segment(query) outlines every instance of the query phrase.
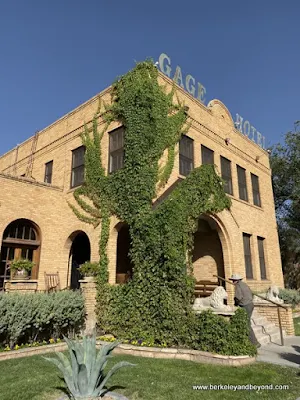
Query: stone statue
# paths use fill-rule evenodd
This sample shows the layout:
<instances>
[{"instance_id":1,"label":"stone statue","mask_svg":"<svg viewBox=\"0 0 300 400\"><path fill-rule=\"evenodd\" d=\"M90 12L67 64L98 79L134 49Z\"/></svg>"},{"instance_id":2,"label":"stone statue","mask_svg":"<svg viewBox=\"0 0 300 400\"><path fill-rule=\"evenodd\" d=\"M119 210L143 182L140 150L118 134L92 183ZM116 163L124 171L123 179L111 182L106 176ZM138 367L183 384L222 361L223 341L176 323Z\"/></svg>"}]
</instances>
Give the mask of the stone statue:
<instances>
[{"instance_id":1,"label":"stone statue","mask_svg":"<svg viewBox=\"0 0 300 400\"><path fill-rule=\"evenodd\" d=\"M202 311L206 309L211 309L215 311L219 310L222 311L232 311L233 309L232 307L224 304L224 300L227 300L228 296L227 292L225 290L222 286L218 286L209 297L203 298L196 298L195 301L193 305L193 310L196 311Z\"/></svg>"},{"instance_id":2,"label":"stone statue","mask_svg":"<svg viewBox=\"0 0 300 400\"><path fill-rule=\"evenodd\" d=\"M266 294L266 299L270 300L279 304L281 304L285 301L284 300L279 298L279 288L277 286L273 285L268 290Z\"/></svg>"}]
</instances>

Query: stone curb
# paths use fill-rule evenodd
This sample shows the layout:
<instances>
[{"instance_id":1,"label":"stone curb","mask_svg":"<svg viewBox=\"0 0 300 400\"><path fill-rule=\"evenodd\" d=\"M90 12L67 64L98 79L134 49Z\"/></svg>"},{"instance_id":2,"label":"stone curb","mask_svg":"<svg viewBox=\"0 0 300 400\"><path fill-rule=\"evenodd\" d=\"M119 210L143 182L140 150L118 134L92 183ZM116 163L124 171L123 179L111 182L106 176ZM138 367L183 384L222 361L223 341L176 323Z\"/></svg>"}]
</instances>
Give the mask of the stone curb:
<instances>
[{"instance_id":1,"label":"stone curb","mask_svg":"<svg viewBox=\"0 0 300 400\"><path fill-rule=\"evenodd\" d=\"M125 344L121 344L113 350L115 354L130 355L142 357L157 358L186 360L201 363L237 366L245 365L254 363L256 361L256 357L246 356L226 356L212 353L189 349L166 348L144 347ZM0 361L3 360L13 359L30 356L64 351L67 350L67 343L58 343L60 344L55 344L9 351L0 353ZM99 346L108 342L103 341L97 341L97 345Z\"/></svg>"}]
</instances>

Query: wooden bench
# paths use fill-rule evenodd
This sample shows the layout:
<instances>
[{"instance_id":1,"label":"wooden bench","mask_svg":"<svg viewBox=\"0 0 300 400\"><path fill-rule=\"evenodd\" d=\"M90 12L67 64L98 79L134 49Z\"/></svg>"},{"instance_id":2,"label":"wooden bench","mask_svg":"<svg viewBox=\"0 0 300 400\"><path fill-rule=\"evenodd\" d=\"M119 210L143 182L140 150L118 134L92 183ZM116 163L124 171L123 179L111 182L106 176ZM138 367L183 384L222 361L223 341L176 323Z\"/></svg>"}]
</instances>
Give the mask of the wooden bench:
<instances>
[{"instance_id":1,"label":"wooden bench","mask_svg":"<svg viewBox=\"0 0 300 400\"><path fill-rule=\"evenodd\" d=\"M215 289L219 286L219 283L214 281L203 280L201 281L197 281L195 285L195 291L194 289L195 297L206 297L210 296Z\"/></svg>"}]
</instances>

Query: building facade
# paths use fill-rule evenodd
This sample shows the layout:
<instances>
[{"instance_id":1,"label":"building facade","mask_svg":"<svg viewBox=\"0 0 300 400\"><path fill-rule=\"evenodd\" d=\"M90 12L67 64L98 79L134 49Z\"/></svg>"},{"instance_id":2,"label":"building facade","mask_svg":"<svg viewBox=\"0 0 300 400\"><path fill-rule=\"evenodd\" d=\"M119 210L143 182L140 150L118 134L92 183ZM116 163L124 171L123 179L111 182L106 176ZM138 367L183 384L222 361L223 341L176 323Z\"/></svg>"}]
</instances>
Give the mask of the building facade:
<instances>
[{"instance_id":1,"label":"building facade","mask_svg":"<svg viewBox=\"0 0 300 400\"><path fill-rule=\"evenodd\" d=\"M0 287L9 279L9 264L15 258L28 258L36 262L30 278L39 290L44 290L46 285L45 274L58 274L61 288L77 288L79 276L76 268L86 260L95 261L99 260L98 245L100 229L79 221L70 208L68 202L76 205L73 195L74 189L82 184L84 177L84 149L80 136L85 123L90 124L98 106L98 98L110 103L110 87L13 149L0 158L0 180L2 189L0 193L0 234L1 242ZM189 132L178 143L174 168L167 184L153 201L159 203L180 180L184 179L191 169L206 163L215 164L217 171L225 181L225 190L232 200L232 208L213 216L199 216L198 230L194 236L194 250L193 257L194 273L197 280L217 281L215 274L227 279L233 272L243 275L247 283L255 290L267 289L272 283L283 288L283 280L268 153L236 129L229 111L220 101L214 100L205 106L177 85L178 98L188 107ZM128 227L112 216L108 246L109 266L109 280L112 284L124 282L131 268L128 257L129 239ZM123 159L124 130L116 123L112 123L102 140L103 165L108 173L122 167ZM171 91L172 81L159 72L159 81ZM105 125L99 116L99 129ZM161 160L162 166L166 161L166 154Z\"/></svg>"}]
</instances>

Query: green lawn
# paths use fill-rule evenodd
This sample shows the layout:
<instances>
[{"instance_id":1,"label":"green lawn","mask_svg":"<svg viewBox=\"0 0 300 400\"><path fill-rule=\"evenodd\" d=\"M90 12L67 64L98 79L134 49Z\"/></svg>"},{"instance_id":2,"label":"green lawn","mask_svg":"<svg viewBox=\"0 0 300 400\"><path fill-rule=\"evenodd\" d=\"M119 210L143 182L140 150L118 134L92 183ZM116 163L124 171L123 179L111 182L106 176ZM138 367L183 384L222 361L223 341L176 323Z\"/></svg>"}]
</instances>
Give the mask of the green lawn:
<instances>
[{"instance_id":1,"label":"green lawn","mask_svg":"<svg viewBox=\"0 0 300 400\"><path fill-rule=\"evenodd\" d=\"M114 363L121 360L126 360L137 364L136 367L121 370L111 379L110 384L115 386L115 390L126 395L132 400L158 400L229 399L266 399L295 400L300 394L300 377L297 369L287 368L260 363L254 365L242 367L226 367L201 364L185 361L162 360L129 356L115 356L112 361ZM61 396L64 383L55 367L38 356L0 362L0 400L55 400ZM210 384L223 384L240 385L244 384L261 385L271 384L276 385L282 384L289 385L289 390L241 391L218 390L220 391L192 390L192 385L208 385Z\"/></svg>"},{"instance_id":2,"label":"green lawn","mask_svg":"<svg viewBox=\"0 0 300 400\"><path fill-rule=\"evenodd\" d=\"M294 318L294 319L295 335L298 336L300 336L300 317L296 317L298 318Z\"/></svg>"}]
</instances>

